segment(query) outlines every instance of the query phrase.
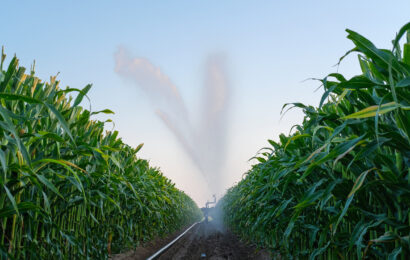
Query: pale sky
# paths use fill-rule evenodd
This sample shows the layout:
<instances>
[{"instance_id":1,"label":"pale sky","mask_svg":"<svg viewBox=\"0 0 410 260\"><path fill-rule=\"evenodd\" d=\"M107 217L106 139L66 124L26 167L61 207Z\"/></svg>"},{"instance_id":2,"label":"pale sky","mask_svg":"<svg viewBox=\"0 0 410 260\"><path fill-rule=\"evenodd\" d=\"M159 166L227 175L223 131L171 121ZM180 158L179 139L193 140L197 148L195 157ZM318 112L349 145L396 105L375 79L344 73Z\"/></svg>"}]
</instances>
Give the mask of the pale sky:
<instances>
[{"instance_id":1,"label":"pale sky","mask_svg":"<svg viewBox=\"0 0 410 260\"><path fill-rule=\"evenodd\" d=\"M0 45L4 46L9 59L16 52L22 66L29 67L36 59L36 75L45 80L58 72L62 87L68 86L82 89L87 83L93 83L93 87L89 93L93 110L109 108L117 114L110 116L125 143L134 147L141 143L145 144L139 155L158 168L201 206L212 197L203 178L194 164L173 135L155 114L155 108L145 92L121 78L114 70L115 65L114 54L120 46L124 46L136 56L150 61L172 80L185 102L191 117L195 121L201 94L206 60L209 55L222 54L226 59L226 65L232 88L227 140L228 144L224 174L219 179L221 187L228 188L238 182L253 163L248 161L259 149L268 145L267 139L276 139L280 133L288 133L292 125L302 121L302 113L297 110L290 111L280 122L280 110L283 104L289 102L299 102L317 106L323 90L314 91L320 85L314 81L303 81L308 78L321 78L337 70L334 66L342 55L353 46L346 37L346 28L356 31L368 38L379 47L391 49L391 42L399 28L410 20L410 1L207 1L192 1L1 1L0 32ZM359 73L356 55L352 55L339 66L339 71L349 77Z\"/></svg>"}]
</instances>

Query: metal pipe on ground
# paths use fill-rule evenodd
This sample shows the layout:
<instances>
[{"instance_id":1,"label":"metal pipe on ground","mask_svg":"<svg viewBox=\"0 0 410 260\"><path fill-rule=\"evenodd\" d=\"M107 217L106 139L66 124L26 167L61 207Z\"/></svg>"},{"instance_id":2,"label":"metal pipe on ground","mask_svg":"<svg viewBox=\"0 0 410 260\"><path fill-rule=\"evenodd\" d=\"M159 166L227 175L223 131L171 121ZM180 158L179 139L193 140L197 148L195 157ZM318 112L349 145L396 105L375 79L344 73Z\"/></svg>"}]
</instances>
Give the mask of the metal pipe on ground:
<instances>
[{"instance_id":1,"label":"metal pipe on ground","mask_svg":"<svg viewBox=\"0 0 410 260\"><path fill-rule=\"evenodd\" d=\"M165 246L159 250L154 254L148 258L146 259L148 260L152 260L156 259L165 252L176 242L182 237L191 229L196 225L203 221L199 221L201 222L196 222L188 228L181 234L176 238Z\"/></svg>"}]
</instances>

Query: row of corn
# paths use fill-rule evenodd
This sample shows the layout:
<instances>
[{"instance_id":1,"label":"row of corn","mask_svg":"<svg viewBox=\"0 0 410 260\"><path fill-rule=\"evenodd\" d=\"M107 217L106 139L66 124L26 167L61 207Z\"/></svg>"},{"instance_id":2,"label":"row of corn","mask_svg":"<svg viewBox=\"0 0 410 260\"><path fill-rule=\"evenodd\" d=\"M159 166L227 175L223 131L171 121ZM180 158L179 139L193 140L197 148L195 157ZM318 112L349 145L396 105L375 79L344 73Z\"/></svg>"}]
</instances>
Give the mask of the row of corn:
<instances>
[{"instance_id":1,"label":"row of corn","mask_svg":"<svg viewBox=\"0 0 410 260\"><path fill-rule=\"evenodd\" d=\"M104 127L110 120L103 122L91 119L97 113L112 113L109 109L93 112L78 105L81 103L88 107L87 94L91 84L82 89L69 88L61 89L53 76L48 84L34 76L34 67L27 75L24 67L19 67L18 61L14 56L7 69L2 70L5 56L2 52L0 75L0 259L105 259L111 254L176 230L200 218L201 214L195 203L184 193L176 188L158 169L150 167L147 161L135 157L142 145L133 148L123 143L116 131L104 131ZM76 99L67 94L76 94Z\"/></svg>"},{"instance_id":2,"label":"row of corn","mask_svg":"<svg viewBox=\"0 0 410 260\"><path fill-rule=\"evenodd\" d=\"M284 106L302 108L305 116L302 124L294 126L293 134L280 136L277 142L269 140L270 146L262 150L256 157L258 161L241 181L229 190L218 206L223 207L225 222L243 238L273 251L276 256L288 259L408 259L410 255L410 110L410 22L399 31L390 50L378 48L363 36L347 29L348 37L355 47L346 54L357 53L362 73L349 79L338 73L331 74L320 81L325 90L318 108L295 103Z\"/></svg>"}]
</instances>

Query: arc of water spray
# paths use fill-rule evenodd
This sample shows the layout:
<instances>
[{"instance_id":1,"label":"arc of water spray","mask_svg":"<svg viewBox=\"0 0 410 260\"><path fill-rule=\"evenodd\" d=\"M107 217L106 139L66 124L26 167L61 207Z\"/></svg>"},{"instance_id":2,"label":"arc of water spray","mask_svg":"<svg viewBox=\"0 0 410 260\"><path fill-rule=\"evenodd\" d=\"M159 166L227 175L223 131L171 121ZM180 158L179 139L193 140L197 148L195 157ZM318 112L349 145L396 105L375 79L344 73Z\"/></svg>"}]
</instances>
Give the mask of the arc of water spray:
<instances>
[{"instance_id":1,"label":"arc of water spray","mask_svg":"<svg viewBox=\"0 0 410 260\"><path fill-rule=\"evenodd\" d=\"M212 56L207 59L202 98L202 108L199 123L198 125L192 125L188 116L188 111L178 89L167 76L159 68L154 66L150 61L144 58L134 58L124 47L120 47L115 54L115 71L122 77L133 82L137 87L141 89L146 93L155 109L156 113L166 126L174 135L186 153L193 161L210 185L212 192L220 192L222 169L226 156L226 137L228 120L229 86L223 58L216 56Z\"/></svg>"}]
</instances>

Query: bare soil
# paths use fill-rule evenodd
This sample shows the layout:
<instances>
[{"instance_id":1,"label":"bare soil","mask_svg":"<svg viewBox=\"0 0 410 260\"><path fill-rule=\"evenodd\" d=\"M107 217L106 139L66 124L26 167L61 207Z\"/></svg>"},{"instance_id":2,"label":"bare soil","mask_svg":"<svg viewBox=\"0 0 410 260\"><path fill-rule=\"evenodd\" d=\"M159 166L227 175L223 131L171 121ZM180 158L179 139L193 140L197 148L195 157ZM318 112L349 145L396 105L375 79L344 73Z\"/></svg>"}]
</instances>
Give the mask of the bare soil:
<instances>
[{"instance_id":1,"label":"bare soil","mask_svg":"<svg viewBox=\"0 0 410 260\"><path fill-rule=\"evenodd\" d=\"M255 247L246 244L242 242L233 234L227 230L223 230L214 225L211 221L208 223L200 223L190 231L159 258L162 260L178 259L185 260L204 259L215 260L223 260L227 259L234 260L245 260L250 259L259 260L272 259L266 251L257 251Z\"/></svg>"},{"instance_id":2,"label":"bare soil","mask_svg":"<svg viewBox=\"0 0 410 260\"><path fill-rule=\"evenodd\" d=\"M219 229L213 222L205 223L203 222L198 224L189 231L179 240L157 259L166 260L188 260L199 259L220 260L224 259L235 260L245 260L249 259L258 260L264 260L271 259L268 253L262 250L257 251L254 246L248 245L242 242L233 234L227 230ZM185 230L173 234L165 239L158 239L143 246L137 248L133 251L111 257L116 260L146 259L167 244Z\"/></svg>"},{"instance_id":3,"label":"bare soil","mask_svg":"<svg viewBox=\"0 0 410 260\"><path fill-rule=\"evenodd\" d=\"M112 255L111 258L113 260L133 260L146 259L155 253L173 240L189 227L190 226L186 226L183 230L177 231L168 236L161 238L160 237L153 240L135 248L135 249L124 253Z\"/></svg>"}]
</instances>

